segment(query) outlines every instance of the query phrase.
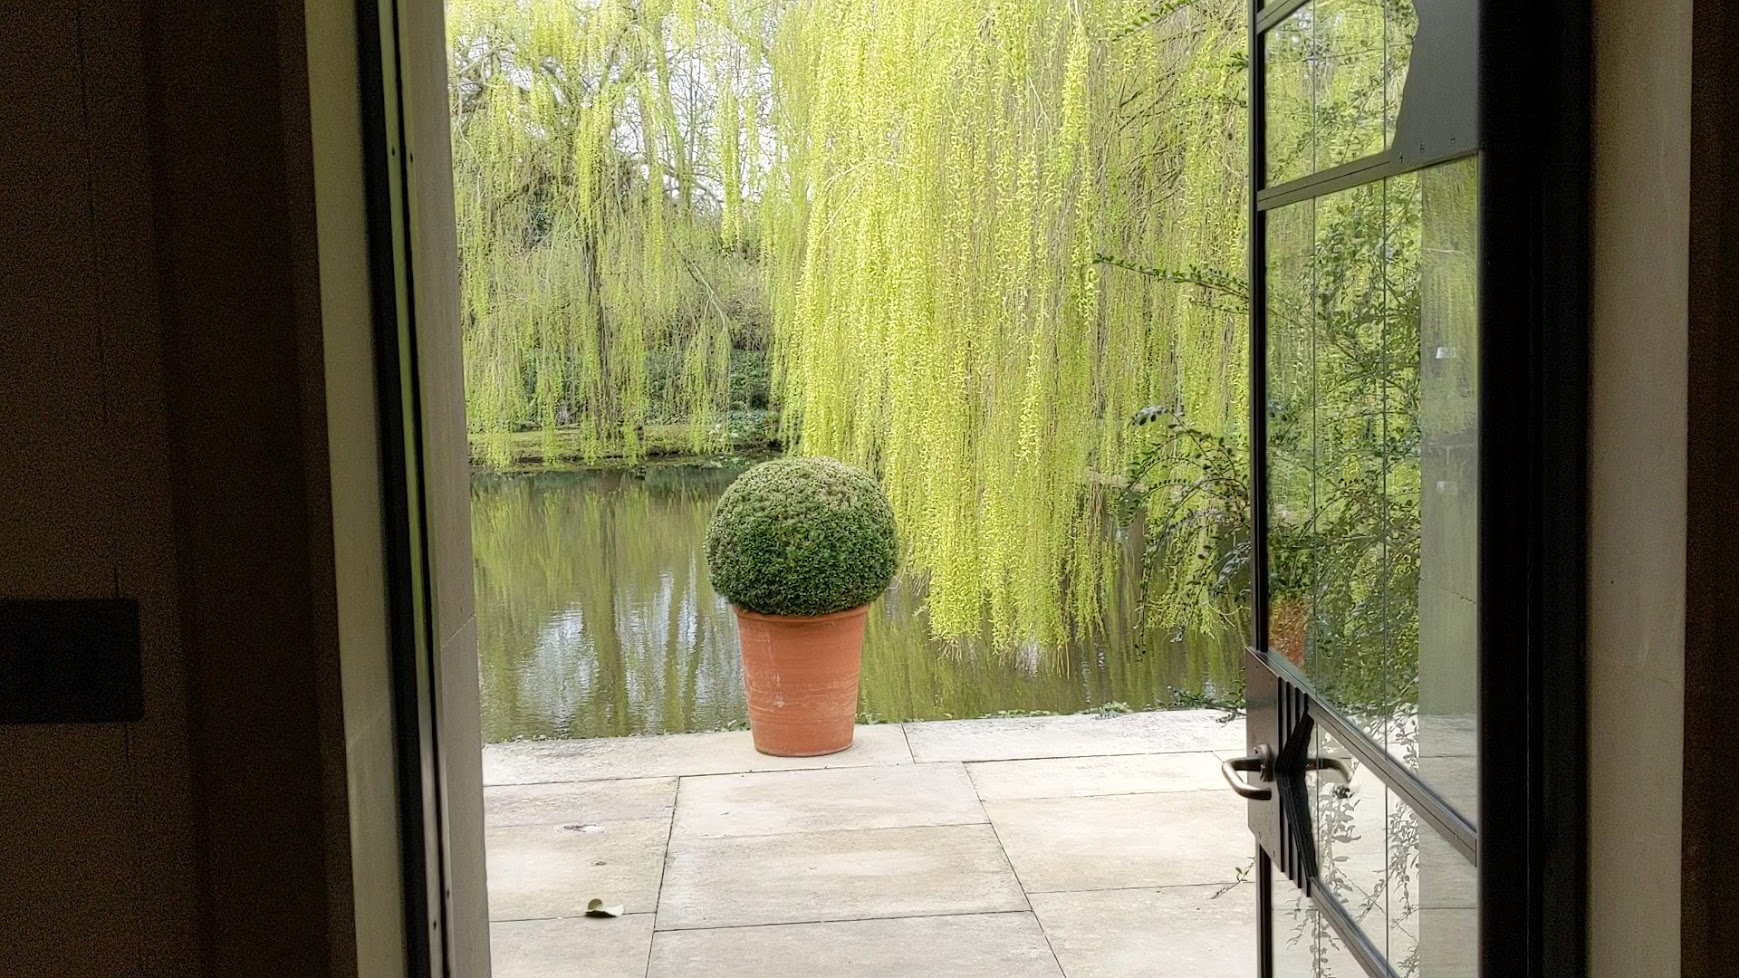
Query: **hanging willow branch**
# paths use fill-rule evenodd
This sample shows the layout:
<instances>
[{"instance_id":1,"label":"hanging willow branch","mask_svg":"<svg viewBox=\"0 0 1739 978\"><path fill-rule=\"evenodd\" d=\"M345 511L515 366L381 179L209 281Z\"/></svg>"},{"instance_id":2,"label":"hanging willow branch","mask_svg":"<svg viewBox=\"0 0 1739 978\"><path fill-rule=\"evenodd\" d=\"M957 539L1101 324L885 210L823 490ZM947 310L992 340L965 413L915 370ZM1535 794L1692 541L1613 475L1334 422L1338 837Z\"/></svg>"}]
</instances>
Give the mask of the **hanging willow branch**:
<instances>
[{"instance_id":1,"label":"hanging willow branch","mask_svg":"<svg viewBox=\"0 0 1739 978\"><path fill-rule=\"evenodd\" d=\"M1165 282L1193 285L1237 299L1247 304L1249 299L1249 291L1245 279L1214 270L1193 265L1181 270L1169 270L1141 265L1107 255L1095 255L1095 262L1127 270Z\"/></svg>"},{"instance_id":2,"label":"hanging willow branch","mask_svg":"<svg viewBox=\"0 0 1739 978\"><path fill-rule=\"evenodd\" d=\"M756 163L744 160L742 126L754 125L767 94L759 46L744 41L766 25L733 19L733 9L646 0L453 0L449 7L455 183L461 265L468 421L488 463L512 462L515 431L542 429L547 459L555 457L555 427L573 427L579 457L638 456L644 427L652 420L680 422L696 451L721 439L733 348L764 347L767 319L756 235L744 231Z\"/></svg>"},{"instance_id":3,"label":"hanging willow branch","mask_svg":"<svg viewBox=\"0 0 1739 978\"><path fill-rule=\"evenodd\" d=\"M1113 554L1107 474L1126 470L1137 441L1125 419L1145 403L1177 404L1209 432L1239 423L1245 398L1242 282L1214 271L1242 261L1244 5L1234 0L451 0L452 107L470 424L487 461L510 461L516 432L543 431L546 458L557 455L556 427L583 458L638 455L645 426L656 419L685 423L698 450L722 432L734 352L767 350L786 444L871 466L883 480L909 548L907 566L928 581L930 626L942 637L978 633L987 614L1002 645L1051 644L1094 627Z\"/></svg>"},{"instance_id":4,"label":"hanging willow branch","mask_svg":"<svg viewBox=\"0 0 1739 978\"><path fill-rule=\"evenodd\" d=\"M1155 5L1110 35L1110 40L1119 41L1137 34L1162 22L1173 14L1203 1L1201 0L1171 0Z\"/></svg>"},{"instance_id":5,"label":"hanging willow branch","mask_svg":"<svg viewBox=\"0 0 1739 978\"><path fill-rule=\"evenodd\" d=\"M878 468L910 546L908 566L928 576L930 625L943 636L976 634L987 613L1001 642L1050 644L1094 627L1112 556L1106 474L1125 470L1135 439L1125 419L1145 403L1180 403L1210 431L1238 422L1245 393L1240 301L1203 302L1203 292L1248 302L1240 283L1211 269L1237 266L1244 254L1242 110L1226 93L1242 90L1243 5L1225 0L1154 3L1131 0L798 0L783 19L772 62L778 152L763 213L786 428L802 451L851 459ZM1141 274L1101 275L1108 264Z\"/></svg>"}]
</instances>

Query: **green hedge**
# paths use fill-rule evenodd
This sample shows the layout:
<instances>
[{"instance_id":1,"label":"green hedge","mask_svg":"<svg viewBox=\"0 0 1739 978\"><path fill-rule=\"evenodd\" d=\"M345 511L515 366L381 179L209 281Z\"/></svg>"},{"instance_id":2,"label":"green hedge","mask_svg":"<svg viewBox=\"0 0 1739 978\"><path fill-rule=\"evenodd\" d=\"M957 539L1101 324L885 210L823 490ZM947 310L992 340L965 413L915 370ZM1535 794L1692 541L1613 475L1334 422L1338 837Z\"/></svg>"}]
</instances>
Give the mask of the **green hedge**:
<instances>
[{"instance_id":1,"label":"green hedge","mask_svg":"<svg viewBox=\"0 0 1739 978\"><path fill-rule=\"evenodd\" d=\"M897 541L892 513L874 478L860 469L826 458L784 458L763 463L747 471L723 493L707 530L705 550L714 589L741 609L764 614L819 616L870 603L884 591L898 568Z\"/></svg>"}]
</instances>

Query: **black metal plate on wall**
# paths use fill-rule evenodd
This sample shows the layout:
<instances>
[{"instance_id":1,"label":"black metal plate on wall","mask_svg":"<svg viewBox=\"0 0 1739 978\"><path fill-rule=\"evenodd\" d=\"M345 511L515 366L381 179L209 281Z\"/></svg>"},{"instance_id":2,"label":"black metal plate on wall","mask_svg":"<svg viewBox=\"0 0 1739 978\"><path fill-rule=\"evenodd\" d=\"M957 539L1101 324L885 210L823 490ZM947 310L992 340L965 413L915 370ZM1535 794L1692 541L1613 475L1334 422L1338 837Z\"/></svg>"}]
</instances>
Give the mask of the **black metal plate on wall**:
<instances>
[{"instance_id":1,"label":"black metal plate on wall","mask_svg":"<svg viewBox=\"0 0 1739 978\"><path fill-rule=\"evenodd\" d=\"M79 600L0 600L0 724L94 723L138 721L143 715L139 618L137 601L129 599Z\"/></svg>"}]
</instances>

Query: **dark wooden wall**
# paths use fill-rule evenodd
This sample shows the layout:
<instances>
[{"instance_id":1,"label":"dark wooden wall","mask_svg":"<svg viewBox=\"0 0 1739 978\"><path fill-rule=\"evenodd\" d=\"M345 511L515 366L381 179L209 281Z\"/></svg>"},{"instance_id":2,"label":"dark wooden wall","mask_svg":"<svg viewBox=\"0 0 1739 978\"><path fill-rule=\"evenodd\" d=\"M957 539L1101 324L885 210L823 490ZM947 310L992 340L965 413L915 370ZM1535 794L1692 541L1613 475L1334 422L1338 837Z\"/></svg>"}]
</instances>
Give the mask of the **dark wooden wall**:
<instances>
[{"instance_id":1,"label":"dark wooden wall","mask_svg":"<svg viewBox=\"0 0 1739 978\"><path fill-rule=\"evenodd\" d=\"M1724 0L1696 0L1693 15L1688 388L1684 845L1682 868L1682 953L1685 978L1739 974L1739 892L1732 883L1739 875L1739 813L1730 791L1739 739L1739 706L1733 699L1739 664L1739 574L1734 571L1739 558L1739 156L1739 19Z\"/></svg>"}]
</instances>

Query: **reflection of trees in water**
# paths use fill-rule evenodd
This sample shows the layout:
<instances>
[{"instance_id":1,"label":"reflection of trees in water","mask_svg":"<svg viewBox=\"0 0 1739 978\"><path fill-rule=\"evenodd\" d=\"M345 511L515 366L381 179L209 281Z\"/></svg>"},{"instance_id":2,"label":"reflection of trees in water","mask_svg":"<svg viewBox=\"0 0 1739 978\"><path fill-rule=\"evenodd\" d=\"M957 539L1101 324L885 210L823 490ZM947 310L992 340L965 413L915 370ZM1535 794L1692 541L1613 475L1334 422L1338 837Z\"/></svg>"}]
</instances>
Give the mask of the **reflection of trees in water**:
<instances>
[{"instance_id":1,"label":"reflection of trees in water","mask_svg":"<svg viewBox=\"0 0 1739 978\"><path fill-rule=\"evenodd\" d=\"M745 714L734 619L708 583L701 543L713 503L740 469L693 467L650 468L643 477L621 472L545 473L518 476L478 475L472 487L485 738L491 741L537 737L591 737L714 729L743 722ZM860 710L886 720L979 716L1008 711L1073 712L1118 701L1137 708L1169 702L1172 690L1226 689L1238 662L1236 641L1195 640L1189 647L1151 640L1145 653L1132 626L1133 574L1114 574L1104 633L1061 649L996 649L989 634L947 647L929 637L922 581L900 578L873 610L868 623Z\"/></svg>"},{"instance_id":2,"label":"reflection of trees in water","mask_svg":"<svg viewBox=\"0 0 1739 978\"><path fill-rule=\"evenodd\" d=\"M479 477L472 490L486 738L625 734L650 730L711 728L742 715L742 695L733 628L726 606L711 591L699 545L710 504L735 473L696 469L681 480L634 477L626 473L550 473L517 477Z\"/></svg>"}]
</instances>

